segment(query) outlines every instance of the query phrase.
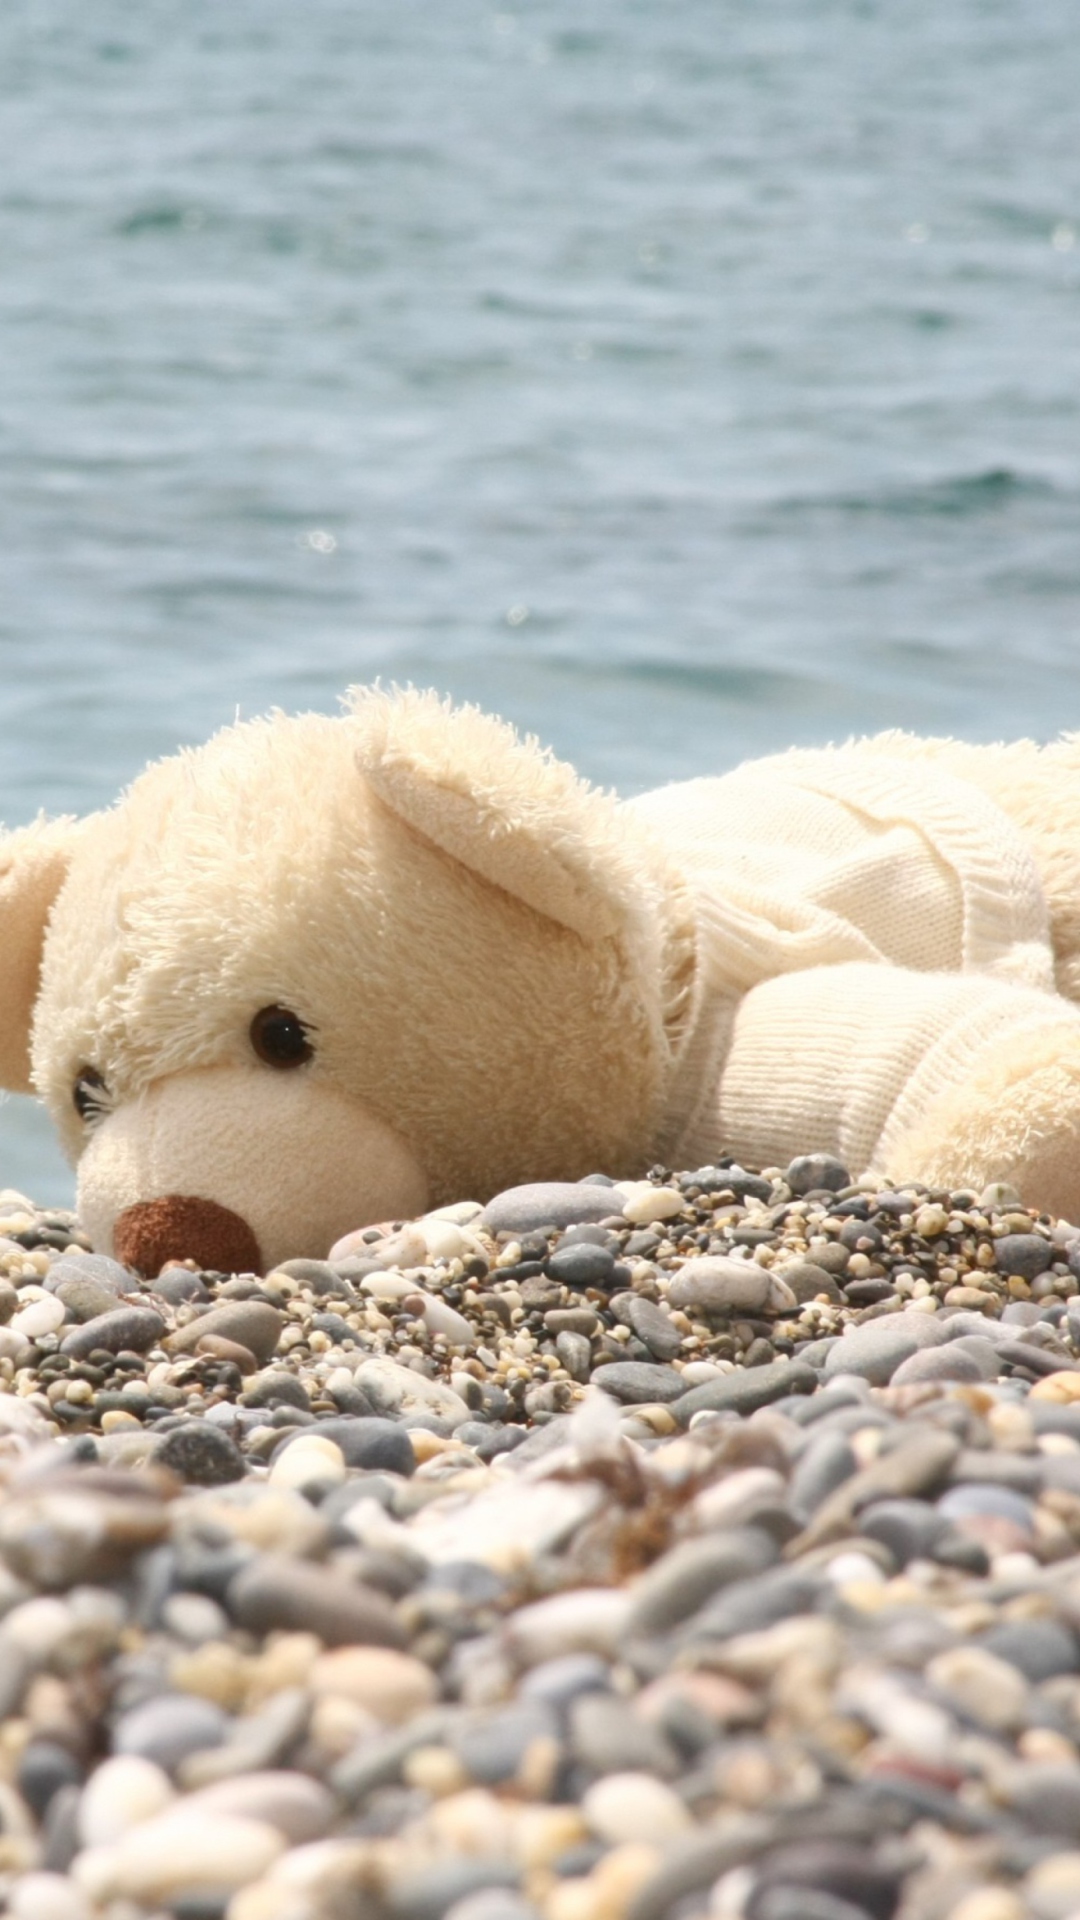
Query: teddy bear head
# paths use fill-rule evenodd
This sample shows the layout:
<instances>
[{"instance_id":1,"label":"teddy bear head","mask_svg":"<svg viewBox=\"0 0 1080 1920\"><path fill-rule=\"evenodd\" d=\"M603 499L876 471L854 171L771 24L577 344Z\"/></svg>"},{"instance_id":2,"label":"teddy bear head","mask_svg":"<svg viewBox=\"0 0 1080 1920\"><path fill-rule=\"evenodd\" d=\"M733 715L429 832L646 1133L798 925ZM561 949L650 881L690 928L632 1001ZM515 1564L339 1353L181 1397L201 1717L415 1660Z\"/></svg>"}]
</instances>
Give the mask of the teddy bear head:
<instances>
[{"instance_id":1,"label":"teddy bear head","mask_svg":"<svg viewBox=\"0 0 1080 1920\"><path fill-rule=\"evenodd\" d=\"M532 1179L576 1178L601 1165L632 1171L646 1156L664 1094L670 1009L686 964L663 862L615 803L500 722L420 693L359 692L341 717L270 715L150 767L113 808L82 821L43 822L0 839L0 1082L41 1096L78 1171L78 1211L96 1246L149 1273L182 1256L220 1269L265 1271L289 1257L322 1256L344 1231Z\"/></svg>"}]
</instances>

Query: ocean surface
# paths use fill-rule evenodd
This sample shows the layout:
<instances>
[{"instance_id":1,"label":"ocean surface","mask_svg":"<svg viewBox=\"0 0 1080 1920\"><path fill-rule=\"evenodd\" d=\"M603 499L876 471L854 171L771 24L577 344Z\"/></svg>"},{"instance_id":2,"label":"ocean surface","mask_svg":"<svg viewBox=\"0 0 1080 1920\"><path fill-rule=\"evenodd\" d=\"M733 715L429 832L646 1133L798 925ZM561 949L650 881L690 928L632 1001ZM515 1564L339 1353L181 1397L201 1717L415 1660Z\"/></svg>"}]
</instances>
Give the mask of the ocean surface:
<instances>
[{"instance_id":1,"label":"ocean surface","mask_svg":"<svg viewBox=\"0 0 1080 1920\"><path fill-rule=\"evenodd\" d=\"M7 0L0 17L0 820L101 806L150 758L270 706L331 708L346 684L376 677L434 685L502 712L620 791L729 766L748 754L895 724L984 738L1080 727L1080 153L1074 0L769 0L534 0L518 5L330 0ZM61 1200L72 1187L40 1114L16 1099L0 1108L0 1180Z\"/></svg>"}]
</instances>

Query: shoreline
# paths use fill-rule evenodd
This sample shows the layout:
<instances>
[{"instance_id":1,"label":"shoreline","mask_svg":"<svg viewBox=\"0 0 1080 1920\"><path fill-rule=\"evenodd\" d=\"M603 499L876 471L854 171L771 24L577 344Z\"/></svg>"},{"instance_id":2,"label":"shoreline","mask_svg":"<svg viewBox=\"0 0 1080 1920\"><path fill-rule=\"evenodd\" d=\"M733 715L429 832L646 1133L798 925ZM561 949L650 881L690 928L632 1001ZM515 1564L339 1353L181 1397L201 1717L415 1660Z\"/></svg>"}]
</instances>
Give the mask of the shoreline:
<instances>
[{"instance_id":1,"label":"shoreline","mask_svg":"<svg viewBox=\"0 0 1080 1920\"><path fill-rule=\"evenodd\" d=\"M84 1249L72 1216L0 1192L0 1689L6 1718L0 1741L0 1891L19 1920L503 1920L1068 1920L1080 1895L1080 1229L1030 1212L1006 1189L956 1193L851 1182L835 1161L807 1155L782 1172L721 1166L639 1182L532 1188L351 1237L334 1261L292 1261L266 1277L205 1275L177 1265L145 1282Z\"/></svg>"}]
</instances>

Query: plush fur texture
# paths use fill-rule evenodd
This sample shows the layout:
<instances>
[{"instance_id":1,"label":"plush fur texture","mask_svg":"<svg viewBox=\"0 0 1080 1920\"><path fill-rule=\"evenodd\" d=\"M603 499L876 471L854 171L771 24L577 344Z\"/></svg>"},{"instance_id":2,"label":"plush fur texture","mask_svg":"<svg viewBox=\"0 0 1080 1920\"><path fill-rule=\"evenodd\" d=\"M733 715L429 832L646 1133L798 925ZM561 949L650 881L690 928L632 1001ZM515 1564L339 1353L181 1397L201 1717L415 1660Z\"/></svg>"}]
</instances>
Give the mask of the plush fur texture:
<instances>
[{"instance_id":1,"label":"plush fur texture","mask_svg":"<svg viewBox=\"0 0 1080 1920\"><path fill-rule=\"evenodd\" d=\"M797 755L620 805L498 721L426 694L359 691L341 718L269 716L149 768L113 808L84 822L41 823L0 840L0 1079L39 1091L79 1172L79 1204L96 1244L149 1270L189 1251L206 1264L268 1266L292 1255L321 1254L347 1229L527 1181L643 1171L655 1157L702 1160L726 1148L763 1162L830 1145L854 1166L931 1179L1022 1178L1030 1197L1080 1215L1080 816L1080 747L971 748L892 735L817 756ZM312 1058L289 1069L269 1065L252 1049L252 1017L266 1007L291 1009L310 1037ZM92 1111L80 1117L73 1094L89 1070Z\"/></svg>"}]
</instances>

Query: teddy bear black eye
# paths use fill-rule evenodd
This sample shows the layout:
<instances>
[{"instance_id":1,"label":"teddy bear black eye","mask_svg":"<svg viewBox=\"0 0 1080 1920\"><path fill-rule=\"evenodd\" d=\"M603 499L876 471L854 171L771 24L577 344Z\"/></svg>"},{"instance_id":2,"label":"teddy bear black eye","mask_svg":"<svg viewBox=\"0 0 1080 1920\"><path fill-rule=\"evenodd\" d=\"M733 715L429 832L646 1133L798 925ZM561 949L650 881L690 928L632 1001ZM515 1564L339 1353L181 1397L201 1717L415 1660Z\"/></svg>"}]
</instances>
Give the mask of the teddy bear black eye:
<instances>
[{"instance_id":1,"label":"teddy bear black eye","mask_svg":"<svg viewBox=\"0 0 1080 1920\"><path fill-rule=\"evenodd\" d=\"M81 1119L88 1123L98 1118L105 1110L107 1102L107 1088L103 1078L94 1068L83 1068L76 1078L73 1089L73 1103Z\"/></svg>"},{"instance_id":2,"label":"teddy bear black eye","mask_svg":"<svg viewBox=\"0 0 1080 1920\"><path fill-rule=\"evenodd\" d=\"M307 1029L297 1014L279 1006L269 1006L259 1011L251 1022L250 1037L253 1048L258 1057L270 1066L280 1069L289 1069L302 1065L313 1057L314 1050L308 1038Z\"/></svg>"}]
</instances>

